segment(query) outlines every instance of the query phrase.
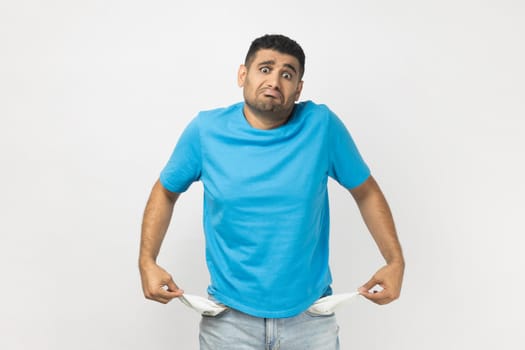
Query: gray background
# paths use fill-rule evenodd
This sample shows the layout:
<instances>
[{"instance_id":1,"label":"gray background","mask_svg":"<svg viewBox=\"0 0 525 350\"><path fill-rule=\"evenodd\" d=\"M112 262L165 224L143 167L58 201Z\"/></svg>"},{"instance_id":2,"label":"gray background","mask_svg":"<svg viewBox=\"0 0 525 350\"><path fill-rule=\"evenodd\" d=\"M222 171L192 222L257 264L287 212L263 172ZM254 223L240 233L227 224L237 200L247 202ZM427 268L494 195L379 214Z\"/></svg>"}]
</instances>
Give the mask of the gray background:
<instances>
[{"instance_id":1,"label":"gray background","mask_svg":"<svg viewBox=\"0 0 525 350\"><path fill-rule=\"evenodd\" d=\"M327 104L345 121L390 202L406 255L407 269L402 299L384 308L362 300L338 312L343 349L516 349L524 341L523 271L525 168L523 163L525 95L524 2L516 0L368 1L207 1L203 2L90 0L80 1L0 1L0 279L0 349L197 349L198 316L177 301L165 306L142 299L137 260L141 216L148 193L185 125L199 110L223 106L241 100L241 91L236 85L236 72L252 39L266 33L284 33L299 41L308 55L303 98ZM332 231L332 262L336 292L351 291L366 281L382 261L347 192L331 181ZM201 223L202 186L198 183L181 197L159 260L187 292L204 295L209 278L205 269Z\"/></svg>"}]
</instances>

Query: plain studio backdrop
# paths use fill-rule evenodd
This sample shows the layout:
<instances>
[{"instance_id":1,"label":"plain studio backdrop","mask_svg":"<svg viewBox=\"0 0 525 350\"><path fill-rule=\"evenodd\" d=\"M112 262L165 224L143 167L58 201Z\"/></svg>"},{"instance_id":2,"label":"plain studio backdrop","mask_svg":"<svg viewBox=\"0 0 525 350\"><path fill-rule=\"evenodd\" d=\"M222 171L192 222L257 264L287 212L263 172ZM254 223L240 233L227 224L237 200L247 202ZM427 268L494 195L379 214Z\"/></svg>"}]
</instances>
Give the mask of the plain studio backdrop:
<instances>
[{"instance_id":1,"label":"plain studio backdrop","mask_svg":"<svg viewBox=\"0 0 525 350\"><path fill-rule=\"evenodd\" d=\"M390 202L408 263L402 298L383 308L362 299L338 312L342 349L516 349L523 345L524 306L524 205L525 30L525 4L519 0L369 1L209 1L203 2L90 0L2 1L0 5L0 279L0 349L197 349L198 315L175 300L166 306L143 299L137 265L141 217L148 194L184 127L200 110L229 105L243 98L235 76L252 39L267 33L283 33L299 41L307 55L303 99L327 104L343 119ZM331 260L335 292L349 292L362 285L383 263L348 192L331 180L329 184L331 210ZM204 295L209 280L204 260L202 224L202 185L197 182L180 198L159 261L188 293Z\"/></svg>"}]
</instances>

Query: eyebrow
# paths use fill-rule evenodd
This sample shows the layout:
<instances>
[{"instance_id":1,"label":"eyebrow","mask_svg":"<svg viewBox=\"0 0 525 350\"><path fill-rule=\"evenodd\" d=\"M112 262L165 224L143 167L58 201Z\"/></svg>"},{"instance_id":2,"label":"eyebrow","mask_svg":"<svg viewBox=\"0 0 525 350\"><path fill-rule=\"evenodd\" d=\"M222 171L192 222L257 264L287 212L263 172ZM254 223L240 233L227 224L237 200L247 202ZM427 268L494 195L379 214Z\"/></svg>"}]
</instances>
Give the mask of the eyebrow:
<instances>
[{"instance_id":1,"label":"eyebrow","mask_svg":"<svg viewBox=\"0 0 525 350\"><path fill-rule=\"evenodd\" d=\"M275 61L273 60L269 60L258 63L258 66L269 65L275 65ZM297 74L297 70L296 69L292 64L286 63L285 62L284 66L290 69L295 73Z\"/></svg>"}]
</instances>

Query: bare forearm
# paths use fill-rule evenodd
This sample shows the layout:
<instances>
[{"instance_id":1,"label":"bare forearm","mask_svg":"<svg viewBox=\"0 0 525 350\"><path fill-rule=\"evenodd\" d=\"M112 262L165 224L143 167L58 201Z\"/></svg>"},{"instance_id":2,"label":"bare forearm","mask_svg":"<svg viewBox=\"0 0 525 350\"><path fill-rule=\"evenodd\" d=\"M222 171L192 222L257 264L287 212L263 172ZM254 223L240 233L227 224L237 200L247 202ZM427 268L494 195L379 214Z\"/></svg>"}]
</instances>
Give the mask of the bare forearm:
<instances>
[{"instance_id":1,"label":"bare forearm","mask_svg":"<svg viewBox=\"0 0 525 350\"><path fill-rule=\"evenodd\" d=\"M397 263L404 265L404 260L400 243L399 242L392 214L388 204L381 190L373 178L371 176L363 186L365 187L355 190L350 191L355 199L365 223L376 243L381 253L388 264Z\"/></svg>"},{"instance_id":2,"label":"bare forearm","mask_svg":"<svg viewBox=\"0 0 525 350\"><path fill-rule=\"evenodd\" d=\"M144 212L142 227L139 261L139 267L143 291L146 298L162 303L167 303L173 299L179 297L184 293L175 283L171 275L161 267L156 264L156 260L163 240L168 228L171 218L174 205L179 195L178 193L168 192L157 180L152 190Z\"/></svg>"},{"instance_id":3,"label":"bare forearm","mask_svg":"<svg viewBox=\"0 0 525 350\"><path fill-rule=\"evenodd\" d=\"M161 245L167 231L173 211L173 207L179 195L180 194L168 192L163 187L158 180L153 188L145 209L143 219L142 226L140 250L139 261L140 265L155 262L160 250Z\"/></svg>"},{"instance_id":4,"label":"bare forearm","mask_svg":"<svg viewBox=\"0 0 525 350\"><path fill-rule=\"evenodd\" d=\"M405 265L401 247L397 235L391 212L386 200L381 190L374 179L371 176L364 184L350 191L357 203L365 223L367 226L387 264L381 268L373 275L369 281L359 288L359 292L368 299L380 305L387 304L397 299L400 295ZM384 288L378 292L371 290L376 284Z\"/></svg>"}]
</instances>

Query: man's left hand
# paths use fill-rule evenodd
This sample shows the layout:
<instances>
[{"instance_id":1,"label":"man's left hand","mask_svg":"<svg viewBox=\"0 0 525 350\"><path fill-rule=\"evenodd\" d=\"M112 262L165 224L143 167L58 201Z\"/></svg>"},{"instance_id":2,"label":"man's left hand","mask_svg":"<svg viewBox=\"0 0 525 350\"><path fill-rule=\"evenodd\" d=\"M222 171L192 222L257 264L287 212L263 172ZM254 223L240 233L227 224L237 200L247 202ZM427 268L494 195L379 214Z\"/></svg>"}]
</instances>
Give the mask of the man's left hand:
<instances>
[{"instance_id":1,"label":"man's left hand","mask_svg":"<svg viewBox=\"0 0 525 350\"><path fill-rule=\"evenodd\" d=\"M381 305L387 304L399 298L400 294L404 271L404 263L390 263L378 270L370 280L357 290L363 295L363 296L375 303ZM379 291L373 289L377 285L383 289Z\"/></svg>"}]
</instances>

